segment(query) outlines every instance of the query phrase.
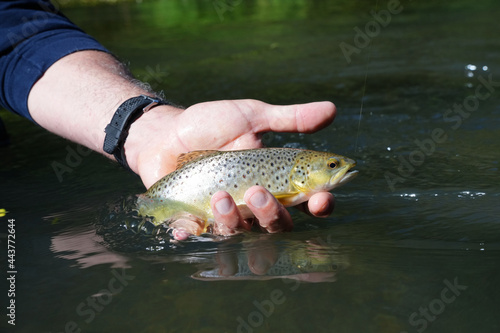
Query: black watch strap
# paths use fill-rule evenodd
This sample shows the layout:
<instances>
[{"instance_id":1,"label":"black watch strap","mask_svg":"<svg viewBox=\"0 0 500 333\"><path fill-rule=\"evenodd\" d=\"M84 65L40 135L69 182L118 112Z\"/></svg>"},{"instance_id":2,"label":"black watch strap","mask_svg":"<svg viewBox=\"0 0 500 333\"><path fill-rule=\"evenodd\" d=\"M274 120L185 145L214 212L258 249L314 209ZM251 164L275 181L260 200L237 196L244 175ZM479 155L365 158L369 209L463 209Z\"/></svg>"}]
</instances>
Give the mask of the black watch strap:
<instances>
[{"instance_id":1,"label":"black watch strap","mask_svg":"<svg viewBox=\"0 0 500 333\"><path fill-rule=\"evenodd\" d=\"M171 105L166 101L148 96L142 95L141 96L130 98L121 104L113 116L111 122L105 127L105 137L103 149L106 153L113 154L116 160L126 169L131 170L127 164L124 148L124 144L128 134L128 130L131 124L136 120L144 113L148 111L155 106L160 105Z\"/></svg>"}]
</instances>

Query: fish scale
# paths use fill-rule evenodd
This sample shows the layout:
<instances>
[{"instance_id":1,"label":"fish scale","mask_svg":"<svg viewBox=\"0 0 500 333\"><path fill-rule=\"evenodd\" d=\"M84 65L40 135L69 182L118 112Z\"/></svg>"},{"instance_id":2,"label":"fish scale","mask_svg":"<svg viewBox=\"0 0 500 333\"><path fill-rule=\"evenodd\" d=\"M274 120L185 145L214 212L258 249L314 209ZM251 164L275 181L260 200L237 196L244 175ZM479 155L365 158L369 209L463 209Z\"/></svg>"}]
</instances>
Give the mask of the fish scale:
<instances>
[{"instance_id":1,"label":"fish scale","mask_svg":"<svg viewBox=\"0 0 500 333\"><path fill-rule=\"evenodd\" d=\"M153 186L150 198L171 197L183 201L193 200L191 191L186 190L186 187L195 188L197 192L210 195L219 190L225 190L235 197L241 192L253 185L261 185L272 191L279 192L286 191L289 187L288 177L293 166L291 162L299 152L295 151L281 150L263 151L256 150L250 154L239 151L219 152L207 157L202 163L191 163L184 168L174 171L170 177L166 177ZM205 181L208 179L215 180L215 183ZM288 164L280 162L285 160Z\"/></svg>"},{"instance_id":2,"label":"fish scale","mask_svg":"<svg viewBox=\"0 0 500 333\"><path fill-rule=\"evenodd\" d=\"M245 217L250 217L243 198L246 190L252 186L259 185L264 187L288 207L307 200L313 194L320 191L328 191L351 178L356 172L349 170L356 164L353 160L331 153L289 148L261 148L257 149L230 151L196 151L180 156L178 168L157 182L145 193L139 196L137 204L139 215L153 216L155 224L180 220L194 220L201 229L191 233L198 234L206 230L208 225L213 223L213 216L210 206L211 197L218 191L227 191L233 198ZM337 178L332 184L332 176Z\"/></svg>"}]
</instances>

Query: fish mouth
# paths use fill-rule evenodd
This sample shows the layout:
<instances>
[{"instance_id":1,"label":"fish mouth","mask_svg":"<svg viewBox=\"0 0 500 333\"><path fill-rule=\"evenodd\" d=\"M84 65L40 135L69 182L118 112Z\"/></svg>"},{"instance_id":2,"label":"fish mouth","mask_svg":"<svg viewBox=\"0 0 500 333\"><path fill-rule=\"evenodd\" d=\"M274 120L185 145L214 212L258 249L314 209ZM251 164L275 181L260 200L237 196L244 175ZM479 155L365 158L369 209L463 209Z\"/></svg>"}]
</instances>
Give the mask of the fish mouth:
<instances>
[{"instance_id":1,"label":"fish mouth","mask_svg":"<svg viewBox=\"0 0 500 333\"><path fill-rule=\"evenodd\" d=\"M341 185L346 183L350 181L357 176L358 172L358 170L354 170L351 169L347 170L340 180L339 179L338 185Z\"/></svg>"},{"instance_id":2,"label":"fish mouth","mask_svg":"<svg viewBox=\"0 0 500 333\"><path fill-rule=\"evenodd\" d=\"M342 185L350 181L357 176L358 172L358 170L353 170L352 168L356 166L356 162L354 160L348 159L343 164L343 165L339 171L334 175L332 177L330 180L330 184L334 185L334 187L337 187Z\"/></svg>"}]
</instances>

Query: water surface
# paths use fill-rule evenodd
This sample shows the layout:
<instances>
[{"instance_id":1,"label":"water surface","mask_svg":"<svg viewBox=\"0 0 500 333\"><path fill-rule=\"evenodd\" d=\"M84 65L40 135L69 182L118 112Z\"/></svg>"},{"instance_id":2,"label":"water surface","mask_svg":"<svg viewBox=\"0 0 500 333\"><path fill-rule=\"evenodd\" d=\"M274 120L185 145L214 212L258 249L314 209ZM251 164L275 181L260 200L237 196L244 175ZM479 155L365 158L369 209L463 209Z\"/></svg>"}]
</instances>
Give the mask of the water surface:
<instances>
[{"instance_id":1,"label":"water surface","mask_svg":"<svg viewBox=\"0 0 500 333\"><path fill-rule=\"evenodd\" d=\"M13 143L0 149L0 206L9 212L0 218L2 241L5 245L8 218L16 220L16 329L2 319L0 326L5 332L120 332L499 332L500 184L499 162L500 136L498 19L500 7L497 1L402 1L377 29L372 10L383 16L388 5L385 1L176 1L68 4L64 12L129 65L136 76L165 92L166 97L182 105L221 99L254 98L281 105L331 99L339 109L334 125L314 135L270 134L265 138L269 146L294 146L335 152L357 159L360 175L351 183L336 191L337 207L332 217L317 220L291 209L296 225L294 232L276 235L255 234L223 240L207 237L176 244L123 229L122 200L144 190L139 180L97 154L90 154L16 116L1 111ZM81 158L70 161L72 170L59 179L53 170L54 161L68 165L67 154L76 151ZM253 268L277 261L263 277L252 273ZM357 50L347 57L340 46L348 44ZM7 307L7 285L2 284L3 306ZM6 245L2 247L2 267L7 267ZM315 283L280 278L284 276L320 281ZM369 40L356 36L361 30Z\"/></svg>"}]
</instances>

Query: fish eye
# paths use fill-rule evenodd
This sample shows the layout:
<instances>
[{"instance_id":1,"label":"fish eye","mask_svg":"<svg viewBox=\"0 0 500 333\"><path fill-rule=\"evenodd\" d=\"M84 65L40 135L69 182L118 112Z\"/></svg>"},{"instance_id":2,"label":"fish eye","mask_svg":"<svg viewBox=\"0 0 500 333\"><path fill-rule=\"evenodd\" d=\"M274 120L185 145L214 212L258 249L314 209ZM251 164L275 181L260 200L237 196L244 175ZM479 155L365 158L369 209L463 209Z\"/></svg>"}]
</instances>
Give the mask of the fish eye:
<instances>
[{"instance_id":1,"label":"fish eye","mask_svg":"<svg viewBox=\"0 0 500 333\"><path fill-rule=\"evenodd\" d=\"M337 165L336 161L334 160L330 160L326 163L328 163L328 167L332 169L334 169Z\"/></svg>"}]
</instances>

